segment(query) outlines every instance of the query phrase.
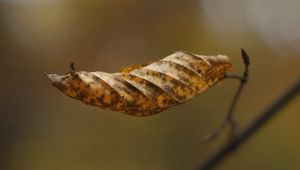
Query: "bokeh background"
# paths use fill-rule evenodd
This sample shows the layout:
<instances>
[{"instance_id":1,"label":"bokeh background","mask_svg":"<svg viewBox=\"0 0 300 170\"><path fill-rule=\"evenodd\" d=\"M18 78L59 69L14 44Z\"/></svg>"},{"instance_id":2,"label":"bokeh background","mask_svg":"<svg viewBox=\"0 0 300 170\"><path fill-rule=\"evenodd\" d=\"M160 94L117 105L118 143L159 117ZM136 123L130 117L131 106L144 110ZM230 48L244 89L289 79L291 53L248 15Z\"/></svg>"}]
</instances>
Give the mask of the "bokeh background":
<instances>
[{"instance_id":1,"label":"bokeh background","mask_svg":"<svg viewBox=\"0 0 300 170\"><path fill-rule=\"evenodd\" d=\"M212 55L221 53L229 55L235 67L233 74L242 74L243 66L240 56L240 48L245 48L251 57L250 80L242 95L235 115L241 129L254 118L278 96L284 92L300 75L300 0L249 0L245 1L235 0L192 0L188 1L176 0L169 1L147 0L121 0L117 1L97 0L0 0L0 64L1 86L0 143L1 169L8 170L134 170L186 170L195 168L225 142L226 134L221 135L218 139L210 143L202 143L203 136L217 127L223 120L232 97L238 85L237 81L226 80L220 86L216 86L186 103L151 117L141 118L129 116L121 113L105 111L82 103L67 97L52 86L45 76L44 72L64 73L69 70L68 66L71 61L75 62L79 70L113 72L126 65L151 62L166 56L178 50L187 50L200 54ZM222 170L283 169L296 170L300 169L300 96L286 106L286 107L248 142L217 168Z\"/></svg>"}]
</instances>

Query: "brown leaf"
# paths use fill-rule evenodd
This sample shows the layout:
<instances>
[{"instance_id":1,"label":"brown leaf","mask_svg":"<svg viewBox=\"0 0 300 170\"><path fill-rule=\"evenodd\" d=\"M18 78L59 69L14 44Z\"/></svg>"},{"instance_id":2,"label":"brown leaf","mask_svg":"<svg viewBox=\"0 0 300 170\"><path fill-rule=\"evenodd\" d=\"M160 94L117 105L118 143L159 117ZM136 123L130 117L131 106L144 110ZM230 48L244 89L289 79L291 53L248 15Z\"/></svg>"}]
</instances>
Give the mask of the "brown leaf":
<instances>
[{"instance_id":1,"label":"brown leaf","mask_svg":"<svg viewBox=\"0 0 300 170\"><path fill-rule=\"evenodd\" d=\"M137 116L149 116L160 112L168 108L185 102L189 99L204 91L209 87L220 81L225 75L226 71L230 70L232 66L228 61L228 57L223 55L213 56L202 56L183 51L179 51L168 56L159 61L145 65L139 64L123 68L119 73L92 72L78 71L71 70L71 72L64 75L47 74L53 85L69 96L77 99L87 104L97 106L107 110L118 111Z\"/></svg>"}]
</instances>

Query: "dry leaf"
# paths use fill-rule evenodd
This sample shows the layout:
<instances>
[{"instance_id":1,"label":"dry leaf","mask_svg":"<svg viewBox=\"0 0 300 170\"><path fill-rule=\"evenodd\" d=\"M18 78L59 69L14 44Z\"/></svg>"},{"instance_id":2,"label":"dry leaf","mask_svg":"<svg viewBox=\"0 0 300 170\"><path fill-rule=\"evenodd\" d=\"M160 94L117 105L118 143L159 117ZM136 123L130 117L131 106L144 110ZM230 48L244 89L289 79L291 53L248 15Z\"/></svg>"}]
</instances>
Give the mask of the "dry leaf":
<instances>
[{"instance_id":1,"label":"dry leaf","mask_svg":"<svg viewBox=\"0 0 300 170\"><path fill-rule=\"evenodd\" d=\"M228 62L228 57L223 55L211 56L206 56L193 54L185 51L178 51L166 57L159 61L146 65L140 64L124 68L118 73L93 72L79 71L72 70L68 73L63 75L51 74L47 74L53 85L67 95L90 105L98 106L106 110L119 111L136 116L147 116L155 114L173 106L180 104L200 93L204 91L209 87L220 81L225 75L226 71L228 71L232 68L232 64Z\"/></svg>"}]
</instances>

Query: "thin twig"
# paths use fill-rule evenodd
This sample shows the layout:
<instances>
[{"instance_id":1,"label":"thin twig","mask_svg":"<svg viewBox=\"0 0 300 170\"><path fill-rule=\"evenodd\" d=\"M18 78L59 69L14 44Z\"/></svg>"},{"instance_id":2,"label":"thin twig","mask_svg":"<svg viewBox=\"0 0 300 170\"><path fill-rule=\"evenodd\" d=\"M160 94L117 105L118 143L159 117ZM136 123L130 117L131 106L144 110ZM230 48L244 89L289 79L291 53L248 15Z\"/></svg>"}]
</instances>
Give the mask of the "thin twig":
<instances>
[{"instance_id":1,"label":"thin twig","mask_svg":"<svg viewBox=\"0 0 300 170\"><path fill-rule=\"evenodd\" d=\"M71 62L70 65L70 69L69 73L74 76L76 71L75 65L74 62Z\"/></svg>"},{"instance_id":2,"label":"thin twig","mask_svg":"<svg viewBox=\"0 0 300 170\"><path fill-rule=\"evenodd\" d=\"M276 100L268 107L255 119L241 132L235 135L230 142L226 144L222 147L213 155L198 168L200 170L208 170L212 169L222 162L231 152L235 150L248 140L248 139L264 125L277 113L289 102L295 97L297 96L300 91L300 78L292 85L293 86L289 89L281 96Z\"/></svg>"},{"instance_id":3,"label":"thin twig","mask_svg":"<svg viewBox=\"0 0 300 170\"><path fill-rule=\"evenodd\" d=\"M233 117L237 103L238 100L244 87L248 80L250 60L249 57L245 51L246 50L241 49L242 58L245 66L245 70L244 71L243 76L229 75L225 75L224 79L225 78L236 79L240 81L239 87L238 88L232 100L229 108L227 112L226 117L224 121L217 129L206 136L204 137L204 141L212 140L213 139L218 136L219 132L220 133L228 124L230 128L230 133L229 137L232 138L237 128L237 124L233 118Z\"/></svg>"}]
</instances>

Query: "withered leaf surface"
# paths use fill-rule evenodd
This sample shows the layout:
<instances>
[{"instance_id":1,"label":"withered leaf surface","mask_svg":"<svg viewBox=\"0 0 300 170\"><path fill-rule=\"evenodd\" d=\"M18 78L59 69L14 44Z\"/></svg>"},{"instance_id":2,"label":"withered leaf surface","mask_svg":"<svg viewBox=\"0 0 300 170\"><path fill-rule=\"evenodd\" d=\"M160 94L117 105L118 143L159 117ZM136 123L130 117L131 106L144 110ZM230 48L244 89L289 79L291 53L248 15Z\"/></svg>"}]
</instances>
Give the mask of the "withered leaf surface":
<instances>
[{"instance_id":1,"label":"withered leaf surface","mask_svg":"<svg viewBox=\"0 0 300 170\"><path fill-rule=\"evenodd\" d=\"M224 77L226 72L232 68L232 64L228 61L228 57L223 55L211 56L198 55L185 51L178 51L156 62L149 64L139 64L123 68L117 73L76 71L72 70L64 75L51 74L47 74L54 86L70 97L77 99L87 104L97 106L107 110L124 112L124 113L136 116L147 116L156 114L168 108L185 102L205 90L219 81Z\"/></svg>"}]
</instances>

